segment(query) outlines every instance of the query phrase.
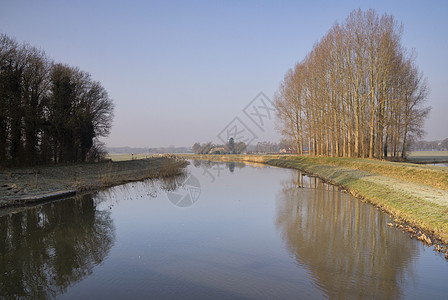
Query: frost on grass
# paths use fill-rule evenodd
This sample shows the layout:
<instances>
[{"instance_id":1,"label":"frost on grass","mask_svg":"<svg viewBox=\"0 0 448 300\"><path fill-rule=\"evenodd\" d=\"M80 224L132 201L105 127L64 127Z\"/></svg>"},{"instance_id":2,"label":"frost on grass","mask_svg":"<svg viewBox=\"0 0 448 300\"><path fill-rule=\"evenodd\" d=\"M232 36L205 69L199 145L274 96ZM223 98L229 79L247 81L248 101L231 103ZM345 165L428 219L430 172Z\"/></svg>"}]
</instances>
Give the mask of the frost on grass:
<instances>
[{"instance_id":1,"label":"frost on grass","mask_svg":"<svg viewBox=\"0 0 448 300\"><path fill-rule=\"evenodd\" d=\"M420 184L411 182L408 182L389 177L372 175L367 177L363 178L363 180L379 184L400 192L404 194L416 197L425 201L431 202L440 205L448 207L448 191L443 190Z\"/></svg>"}]
</instances>

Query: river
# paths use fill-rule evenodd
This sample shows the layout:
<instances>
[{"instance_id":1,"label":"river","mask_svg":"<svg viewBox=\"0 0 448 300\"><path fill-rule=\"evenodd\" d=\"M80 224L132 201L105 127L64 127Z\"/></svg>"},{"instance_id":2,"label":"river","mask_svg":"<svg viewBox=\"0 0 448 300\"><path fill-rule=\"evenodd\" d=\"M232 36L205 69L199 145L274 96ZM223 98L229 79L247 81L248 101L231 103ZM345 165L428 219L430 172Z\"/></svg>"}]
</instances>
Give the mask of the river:
<instances>
[{"instance_id":1,"label":"river","mask_svg":"<svg viewBox=\"0 0 448 300\"><path fill-rule=\"evenodd\" d=\"M87 298L196 299L304 299L328 298L335 299L360 298L393 299L447 298L448 262L423 243L410 239L407 234L387 225L391 220L387 215L314 177L308 177L295 170L238 163L216 163L193 161L186 175L171 179L131 183L91 194L45 204L0 212L0 297L79 299Z\"/></svg>"}]
</instances>

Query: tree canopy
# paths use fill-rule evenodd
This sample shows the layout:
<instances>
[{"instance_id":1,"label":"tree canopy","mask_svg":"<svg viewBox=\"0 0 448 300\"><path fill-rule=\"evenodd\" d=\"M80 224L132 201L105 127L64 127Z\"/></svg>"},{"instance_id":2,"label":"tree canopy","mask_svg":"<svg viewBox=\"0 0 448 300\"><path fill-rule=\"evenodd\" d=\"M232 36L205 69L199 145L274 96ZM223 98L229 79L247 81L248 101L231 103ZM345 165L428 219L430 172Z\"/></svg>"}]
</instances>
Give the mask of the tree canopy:
<instances>
[{"instance_id":1,"label":"tree canopy","mask_svg":"<svg viewBox=\"0 0 448 300\"><path fill-rule=\"evenodd\" d=\"M59 63L55 63L41 50L26 44L21 44L4 34L0 34L0 166L34 165L39 163L58 162L77 162L84 161L93 153L98 153L94 146L100 144L97 139L109 135L112 124L114 105L101 83L92 79L90 74L74 67Z\"/></svg>"}]
</instances>

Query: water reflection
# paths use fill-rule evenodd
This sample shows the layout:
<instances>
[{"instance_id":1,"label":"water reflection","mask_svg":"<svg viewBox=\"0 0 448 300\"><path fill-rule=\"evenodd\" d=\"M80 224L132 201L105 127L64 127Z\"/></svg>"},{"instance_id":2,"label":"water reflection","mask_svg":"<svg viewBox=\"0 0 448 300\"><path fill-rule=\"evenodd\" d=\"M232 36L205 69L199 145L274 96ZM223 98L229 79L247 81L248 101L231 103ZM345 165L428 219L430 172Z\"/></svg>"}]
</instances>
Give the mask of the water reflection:
<instances>
[{"instance_id":1,"label":"water reflection","mask_svg":"<svg viewBox=\"0 0 448 300\"><path fill-rule=\"evenodd\" d=\"M340 192L331 191L335 188L315 178L304 177L300 172L289 180L282 183L282 188L277 197L277 208L276 223L289 252L294 255L298 264L308 270L315 285L330 298L355 298L374 297L380 299L398 299L402 294L400 283L404 281L404 275L413 277L411 261L418 251L416 243L410 243L406 235L397 230L387 228L388 217L371 206Z\"/></svg>"},{"instance_id":2,"label":"water reflection","mask_svg":"<svg viewBox=\"0 0 448 300\"><path fill-rule=\"evenodd\" d=\"M192 165L196 168L202 168L202 175L206 177L212 184L219 177L220 177L222 172L228 169L230 173L234 173L235 168L242 169L247 165L245 163L237 162L221 162L205 160L193 160Z\"/></svg>"},{"instance_id":3,"label":"water reflection","mask_svg":"<svg viewBox=\"0 0 448 300\"><path fill-rule=\"evenodd\" d=\"M192 162L193 166L197 168L201 167L208 168L212 168L216 166L224 166L223 170L225 168L229 169L230 172L234 172L235 168L236 167L240 169L245 168L246 164L242 162L222 162L218 161L202 160L192 160Z\"/></svg>"},{"instance_id":4,"label":"water reflection","mask_svg":"<svg viewBox=\"0 0 448 300\"><path fill-rule=\"evenodd\" d=\"M432 164L428 164L434 166L448 167L448 163L434 163Z\"/></svg>"},{"instance_id":5,"label":"water reflection","mask_svg":"<svg viewBox=\"0 0 448 300\"><path fill-rule=\"evenodd\" d=\"M121 201L132 200L140 198L150 199L158 197L161 193L168 193L183 189L188 185L188 180L191 176L190 172L185 172L176 176L154 179L149 179L138 182L133 182L113 187L102 191L95 196L96 201L99 203L107 203L110 209Z\"/></svg>"},{"instance_id":6,"label":"water reflection","mask_svg":"<svg viewBox=\"0 0 448 300\"><path fill-rule=\"evenodd\" d=\"M40 298L65 297L73 299L152 298L228 299L233 298L269 299L322 298L401 298L444 297L447 269L431 251L425 255L423 246L396 229L387 227L388 217L367 205L340 192L334 187L291 170L267 167L262 171L248 166L239 172L237 165L228 164L229 171L221 164L221 177L212 184L200 165L193 167L184 176L156 181L135 182L105 190L93 196L51 203L0 216L0 298ZM174 208L164 194L166 191L177 192L190 191L193 184L187 180L192 174L201 180L201 202L187 210Z\"/></svg>"},{"instance_id":7,"label":"water reflection","mask_svg":"<svg viewBox=\"0 0 448 300\"><path fill-rule=\"evenodd\" d=\"M63 293L68 287L90 275L94 267L103 262L115 241L115 231L110 210L97 210L97 204L89 194L75 199L49 203L15 213L11 213L0 218L0 296L7 298L52 298Z\"/></svg>"}]
</instances>

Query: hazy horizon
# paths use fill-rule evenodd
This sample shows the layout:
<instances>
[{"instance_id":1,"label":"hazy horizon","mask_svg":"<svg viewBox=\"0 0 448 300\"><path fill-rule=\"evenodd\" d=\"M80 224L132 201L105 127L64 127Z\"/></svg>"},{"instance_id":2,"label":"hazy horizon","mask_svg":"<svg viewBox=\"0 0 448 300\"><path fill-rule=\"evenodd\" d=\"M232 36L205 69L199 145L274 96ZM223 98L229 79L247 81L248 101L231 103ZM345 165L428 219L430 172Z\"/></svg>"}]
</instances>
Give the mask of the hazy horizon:
<instances>
[{"instance_id":1,"label":"hazy horizon","mask_svg":"<svg viewBox=\"0 0 448 300\"><path fill-rule=\"evenodd\" d=\"M252 144L263 140L278 141L281 137L274 129L272 119L260 125L248 117L246 107L262 92L271 100L286 71L311 51L314 43L321 39L335 22L343 22L352 10L374 8L378 14L389 13L404 25L402 44L410 51L414 48L417 54L416 64L428 79L430 91L427 103L432 110L425 124L426 140L437 140L446 138L448 104L444 90L448 85L448 77L445 73L448 68L448 20L445 15L448 5L445 1L422 2L418 1L378 1L371 3L365 1L323 2L317 3L234 1L224 3L203 1L183 2L142 2L122 3L117 1L77 2L62 2L55 1L33 2L1 1L0 32L42 49L56 61L78 67L92 74L93 79L101 82L115 103L115 117L111 135L103 141L110 147L144 147L190 146L195 142L210 142L221 143L219 134L234 122L242 122L253 134Z\"/></svg>"}]
</instances>

